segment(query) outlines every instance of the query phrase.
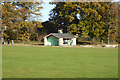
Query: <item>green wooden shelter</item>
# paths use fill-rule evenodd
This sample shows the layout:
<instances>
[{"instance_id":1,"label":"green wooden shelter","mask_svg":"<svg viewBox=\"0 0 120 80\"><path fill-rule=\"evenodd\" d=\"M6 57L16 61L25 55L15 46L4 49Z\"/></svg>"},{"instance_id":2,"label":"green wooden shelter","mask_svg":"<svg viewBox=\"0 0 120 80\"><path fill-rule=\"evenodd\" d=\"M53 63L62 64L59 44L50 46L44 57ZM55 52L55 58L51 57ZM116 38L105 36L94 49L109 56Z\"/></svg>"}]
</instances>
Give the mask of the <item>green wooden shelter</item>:
<instances>
[{"instance_id":1,"label":"green wooden shelter","mask_svg":"<svg viewBox=\"0 0 120 80\"><path fill-rule=\"evenodd\" d=\"M66 33L51 33L47 35L44 37L44 45L54 46L58 46L71 45L76 45L76 39L73 35Z\"/></svg>"}]
</instances>

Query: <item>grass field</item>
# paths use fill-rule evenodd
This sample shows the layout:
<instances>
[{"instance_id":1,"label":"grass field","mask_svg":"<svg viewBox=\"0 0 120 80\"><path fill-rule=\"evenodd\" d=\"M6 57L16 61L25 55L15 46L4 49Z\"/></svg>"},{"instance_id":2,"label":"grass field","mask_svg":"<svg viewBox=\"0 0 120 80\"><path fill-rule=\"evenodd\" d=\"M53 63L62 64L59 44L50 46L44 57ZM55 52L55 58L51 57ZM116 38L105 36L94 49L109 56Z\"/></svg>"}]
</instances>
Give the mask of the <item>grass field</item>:
<instances>
[{"instance_id":1,"label":"grass field","mask_svg":"<svg viewBox=\"0 0 120 80\"><path fill-rule=\"evenodd\" d=\"M68 47L34 47L16 46L2 46L3 68L2 66L3 74L3 78L117 78L118 76L118 48L86 48Z\"/></svg>"}]
</instances>

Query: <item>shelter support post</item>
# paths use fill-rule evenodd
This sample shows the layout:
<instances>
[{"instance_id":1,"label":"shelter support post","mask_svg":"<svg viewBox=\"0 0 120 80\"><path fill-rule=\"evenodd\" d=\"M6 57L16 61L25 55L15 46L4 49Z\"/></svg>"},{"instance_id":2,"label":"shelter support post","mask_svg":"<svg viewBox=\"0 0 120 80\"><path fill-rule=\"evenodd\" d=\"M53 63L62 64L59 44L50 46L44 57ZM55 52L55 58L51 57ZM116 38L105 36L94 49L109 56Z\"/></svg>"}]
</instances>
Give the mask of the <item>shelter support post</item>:
<instances>
[{"instance_id":1,"label":"shelter support post","mask_svg":"<svg viewBox=\"0 0 120 80\"><path fill-rule=\"evenodd\" d=\"M59 38L59 46L62 46L63 44L63 38Z\"/></svg>"},{"instance_id":2,"label":"shelter support post","mask_svg":"<svg viewBox=\"0 0 120 80\"><path fill-rule=\"evenodd\" d=\"M76 38L73 38L73 45L76 45Z\"/></svg>"},{"instance_id":3,"label":"shelter support post","mask_svg":"<svg viewBox=\"0 0 120 80\"><path fill-rule=\"evenodd\" d=\"M47 45L47 38L45 36L44 41L44 45Z\"/></svg>"}]
</instances>

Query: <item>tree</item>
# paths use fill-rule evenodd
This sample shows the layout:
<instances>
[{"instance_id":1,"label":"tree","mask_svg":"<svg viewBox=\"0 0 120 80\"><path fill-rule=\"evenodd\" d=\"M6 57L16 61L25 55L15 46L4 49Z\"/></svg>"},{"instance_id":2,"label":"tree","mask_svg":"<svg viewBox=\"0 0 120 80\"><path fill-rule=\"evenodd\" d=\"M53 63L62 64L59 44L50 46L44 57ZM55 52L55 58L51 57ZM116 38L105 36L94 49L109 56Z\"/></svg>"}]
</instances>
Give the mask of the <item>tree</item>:
<instances>
[{"instance_id":1,"label":"tree","mask_svg":"<svg viewBox=\"0 0 120 80\"><path fill-rule=\"evenodd\" d=\"M55 8L51 10L50 17L50 21L55 23L60 25L58 26L66 31L64 32L68 32L75 35L78 34L80 35L78 36L89 36L90 39L95 39L93 38L100 39L104 39L108 38L106 36L108 33L108 26L112 24L113 22L110 21L114 21L115 17L116 16L112 16L114 15L110 13L111 9L110 7L112 7L109 5L114 5L110 2L54 2L50 4L55 4L56 6ZM114 30L113 26L110 26L111 31L113 32ZM108 23L109 21L109 25Z\"/></svg>"},{"instance_id":2,"label":"tree","mask_svg":"<svg viewBox=\"0 0 120 80\"><path fill-rule=\"evenodd\" d=\"M119 29L118 34L118 42L120 45L120 1L118 4L118 31Z\"/></svg>"},{"instance_id":3,"label":"tree","mask_svg":"<svg viewBox=\"0 0 120 80\"><path fill-rule=\"evenodd\" d=\"M112 15L113 19L111 21L111 28L112 28L110 32L110 37L112 41L119 39L118 38L118 30L119 32L118 27L118 4L119 6L118 2L114 2L112 6L111 7L111 11L110 12Z\"/></svg>"},{"instance_id":4,"label":"tree","mask_svg":"<svg viewBox=\"0 0 120 80\"><path fill-rule=\"evenodd\" d=\"M34 32L38 33L37 28L41 28L42 26L40 21L39 20L40 15L41 17L41 13L39 13L40 9L42 9L42 6L39 5L43 3L35 2L3 2L2 5L2 23L3 27L6 26L7 26L7 30L9 30L16 31L18 35L19 35L17 39L21 38L19 37L22 36L22 38L20 39L24 40L29 39L30 38L30 34L33 32ZM27 36L27 38L25 39L23 37L23 36ZM32 16L33 16L34 14L35 18L31 17Z\"/></svg>"},{"instance_id":5,"label":"tree","mask_svg":"<svg viewBox=\"0 0 120 80\"><path fill-rule=\"evenodd\" d=\"M8 29L6 30L5 30L3 34L5 38L5 39L9 40L8 39L12 40L16 40L17 39L17 35L16 32L12 31L10 28L10 30Z\"/></svg>"}]
</instances>

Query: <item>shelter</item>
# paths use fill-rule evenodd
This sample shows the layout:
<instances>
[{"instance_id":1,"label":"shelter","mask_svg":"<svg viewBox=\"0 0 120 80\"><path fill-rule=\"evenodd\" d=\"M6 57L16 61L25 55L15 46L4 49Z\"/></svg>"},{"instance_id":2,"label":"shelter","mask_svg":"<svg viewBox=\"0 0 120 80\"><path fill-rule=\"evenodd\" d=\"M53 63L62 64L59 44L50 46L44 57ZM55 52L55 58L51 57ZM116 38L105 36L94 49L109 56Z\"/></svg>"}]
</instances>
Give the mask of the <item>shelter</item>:
<instances>
[{"instance_id":1,"label":"shelter","mask_svg":"<svg viewBox=\"0 0 120 80\"><path fill-rule=\"evenodd\" d=\"M76 39L73 35L66 33L51 33L47 35L44 37L44 45L54 46L58 46L71 45L76 45Z\"/></svg>"}]
</instances>

